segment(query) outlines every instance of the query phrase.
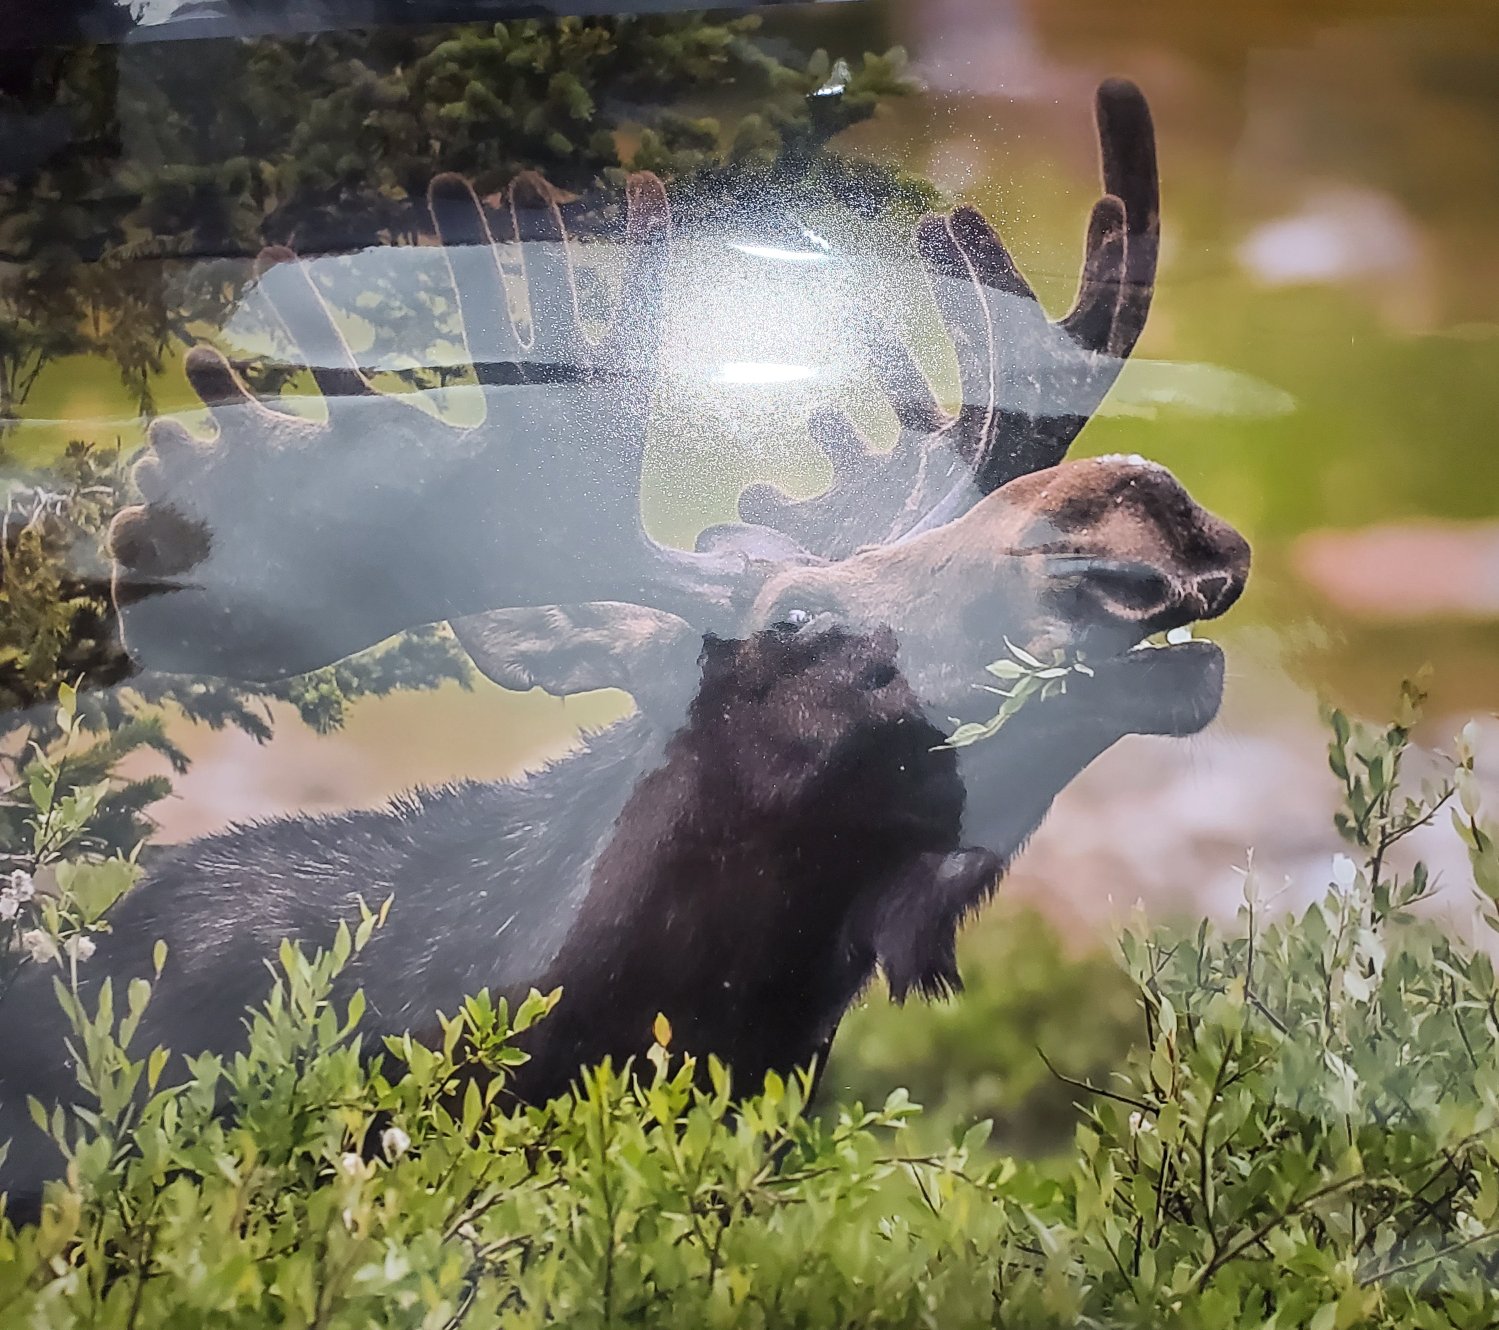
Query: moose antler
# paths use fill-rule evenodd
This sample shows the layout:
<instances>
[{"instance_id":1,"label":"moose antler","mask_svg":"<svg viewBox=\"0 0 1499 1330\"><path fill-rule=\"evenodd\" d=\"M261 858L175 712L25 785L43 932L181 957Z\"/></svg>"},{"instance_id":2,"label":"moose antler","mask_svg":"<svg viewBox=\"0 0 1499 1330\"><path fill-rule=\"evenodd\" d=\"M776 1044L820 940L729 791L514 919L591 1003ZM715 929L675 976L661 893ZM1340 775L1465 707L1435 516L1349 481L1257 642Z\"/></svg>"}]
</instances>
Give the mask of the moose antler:
<instances>
[{"instance_id":1,"label":"moose antler","mask_svg":"<svg viewBox=\"0 0 1499 1330\"><path fill-rule=\"evenodd\" d=\"M1097 105L1106 194L1093 209L1078 301L1066 318L1050 323L995 232L971 207L921 221L915 240L959 361L964 403L949 417L906 347L878 322L868 332L871 360L902 428L893 453L877 454L840 413L819 413L813 434L833 456L837 480L826 494L797 503L760 485L741 496L742 521L708 530L692 552L661 546L644 532L639 507L642 459L660 336L670 216L661 181L643 172L627 184L628 269L611 331L596 343L585 335L557 197L536 174L521 175L509 189L511 225L524 262L530 319L516 320L485 210L462 179L439 175L428 200L453 277L465 346L485 396L485 422L463 430L416 404L373 390L302 265L281 249L262 255L259 280L327 400L326 424L258 403L216 351L190 353L187 376L214 416L218 438L201 443L174 421L158 421L136 476L145 504L119 514L111 535L126 643L145 666L250 678L283 675L325 664L407 626L501 610L614 602L712 631L738 631L782 601L871 606L888 601L882 578L917 603L930 571L970 561L974 577L992 578L1020 522L992 504L981 522L954 523L1005 481L1055 464L1093 411L1138 338L1149 306L1158 242L1158 191L1150 113L1134 85L1117 80L1100 89ZM459 627L491 677L527 677L565 690L583 679L573 665L544 663L539 636L557 617ZM952 527L944 546L901 547ZM587 639L599 647L608 617L593 616ZM680 632L647 635L680 653ZM594 652L587 678L608 674ZM511 669L507 649L527 662Z\"/></svg>"},{"instance_id":2,"label":"moose antler","mask_svg":"<svg viewBox=\"0 0 1499 1330\"><path fill-rule=\"evenodd\" d=\"M921 220L915 238L941 319L957 352L962 402L955 415L944 411L910 348L872 308L865 337L870 366L896 417L900 432L893 450L878 452L841 410L819 410L808 423L813 440L829 455L835 472L830 489L807 500L794 500L770 485L750 485L740 497L739 513L751 523L712 528L700 538L699 549L749 548L771 565L804 549L836 564L830 575L857 576L859 550L893 545L947 525L1008 481L1056 466L1108 390L1143 331L1153 292L1160 229L1159 190L1152 121L1142 92L1126 80L1111 80L1098 89L1096 110L1105 194L1091 210L1078 293L1069 314L1051 322L994 229L971 206ZM652 700L643 689L662 672L637 665L638 606L578 606L539 621L521 611L475 616L459 635L490 678L517 678L507 661L524 662L525 683L560 695L586 687L622 686L648 711ZM687 657L688 635L654 634L644 658L657 662ZM603 648L612 636L621 645L614 654ZM909 580L885 572L891 586ZM590 668L578 670L580 653Z\"/></svg>"},{"instance_id":3,"label":"moose antler","mask_svg":"<svg viewBox=\"0 0 1499 1330\"><path fill-rule=\"evenodd\" d=\"M531 318L524 330L511 313L499 252L483 208L467 183L449 174L434 179L428 201L457 288L462 336L484 393L486 419L471 429L450 425L415 394L397 397L373 389L303 265L287 249L266 250L256 266L259 284L322 392L328 419L316 422L257 399L217 351L197 347L186 357L186 376L214 419L215 438L200 441L175 420L157 420L134 477L144 503L120 512L111 529L115 593L129 650L144 667L243 678L274 677L322 666L406 627L495 607L614 599L688 610L699 618L723 614L745 556L739 551L696 554L661 547L644 532L639 511L640 470L659 341L671 216L660 180L642 172L627 181L626 274L612 327L598 342L586 336L579 316L573 270L555 194L538 175L522 175L510 187L512 223L525 266Z\"/></svg>"},{"instance_id":4,"label":"moose antler","mask_svg":"<svg viewBox=\"0 0 1499 1330\"><path fill-rule=\"evenodd\" d=\"M901 431L893 451L877 452L842 411L822 411L812 420L812 436L834 463L834 480L827 492L799 502L770 485L750 486L739 499L744 518L778 529L823 556L842 558L863 545L887 543L947 524L1008 480L1056 464L1102 400L1140 337L1151 302L1159 243L1159 191L1152 121L1140 89L1125 80L1110 80L1097 91L1096 110L1105 194L1094 206L1089 223L1079 292L1071 312L1052 323L998 235L972 206L924 218L917 227L916 246L930 279L938 312L957 352L962 403L955 415L947 414L905 345L873 314L868 341L871 365L896 414Z\"/></svg>"}]
</instances>

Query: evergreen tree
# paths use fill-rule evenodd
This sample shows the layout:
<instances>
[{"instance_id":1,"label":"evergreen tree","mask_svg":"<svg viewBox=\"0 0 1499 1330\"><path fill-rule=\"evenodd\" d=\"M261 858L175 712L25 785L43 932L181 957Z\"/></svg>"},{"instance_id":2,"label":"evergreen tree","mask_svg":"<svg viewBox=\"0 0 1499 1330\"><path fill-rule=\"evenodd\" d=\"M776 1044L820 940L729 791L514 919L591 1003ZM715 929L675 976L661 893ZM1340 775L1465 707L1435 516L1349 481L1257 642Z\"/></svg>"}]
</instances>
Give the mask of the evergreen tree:
<instances>
[{"instance_id":1,"label":"evergreen tree","mask_svg":"<svg viewBox=\"0 0 1499 1330\"><path fill-rule=\"evenodd\" d=\"M265 243L290 243L306 253L341 252L375 244L410 243L429 231L424 188L438 170L459 170L490 195L522 169L539 169L561 188L581 195L568 220L576 230L606 229L617 219L617 186L629 169L652 169L672 179L682 221L814 195L872 207L919 206L927 196L916 183L849 162L823 149L829 139L901 89L899 55L868 57L821 97L832 67L826 54L775 55L757 38L758 16L710 22L693 15L625 16L417 28L396 27L250 40L194 42L190 61L177 42L48 52L31 70L0 81L0 116L22 127L21 148L0 164L0 423L15 417L42 367L60 356L88 350L107 357L144 411L152 409L151 384L170 345L214 332L248 276L248 259ZM698 111L726 89L753 108L730 129Z\"/></svg>"},{"instance_id":2,"label":"evergreen tree","mask_svg":"<svg viewBox=\"0 0 1499 1330\"><path fill-rule=\"evenodd\" d=\"M309 255L416 241L429 230L424 191L435 172L456 169L492 197L521 169L539 169L575 199L565 209L575 234L607 233L620 222L620 187L629 169L652 169L672 179L674 209L684 226L837 202L870 215L913 212L929 200L925 185L838 156L827 142L902 88L899 55L865 57L857 69L760 41L756 16L710 22L696 15L656 15L348 31L236 41L172 43L48 50L26 62L0 61L0 123L19 128L0 164L0 444L41 372L56 358L85 352L108 359L144 412L152 411L152 385L172 344L214 335L239 300L253 254L265 243L288 242ZM107 776L127 752L152 747L179 773L186 763L161 724L164 706L203 723L269 738L267 702L283 700L320 731L337 727L355 698L470 678L467 660L443 629L420 630L311 676L260 686L132 675L114 624L102 538L111 516L127 499L119 459L75 444L45 469L23 472L0 451L0 724L0 857L26 861L28 801L20 794L48 770L58 799L98 787L87 823L102 845L128 850L149 830L144 811L166 782L112 783ZM385 356L423 346L451 303L442 281L389 292L365 264L334 303L382 310L374 350ZM296 371L273 358L241 366L261 392L276 393ZM746 110L728 127L703 112L727 88ZM441 381L460 371L411 370L407 378ZM73 748L62 768L51 755L65 739ZM52 702L72 698L67 725Z\"/></svg>"}]
</instances>

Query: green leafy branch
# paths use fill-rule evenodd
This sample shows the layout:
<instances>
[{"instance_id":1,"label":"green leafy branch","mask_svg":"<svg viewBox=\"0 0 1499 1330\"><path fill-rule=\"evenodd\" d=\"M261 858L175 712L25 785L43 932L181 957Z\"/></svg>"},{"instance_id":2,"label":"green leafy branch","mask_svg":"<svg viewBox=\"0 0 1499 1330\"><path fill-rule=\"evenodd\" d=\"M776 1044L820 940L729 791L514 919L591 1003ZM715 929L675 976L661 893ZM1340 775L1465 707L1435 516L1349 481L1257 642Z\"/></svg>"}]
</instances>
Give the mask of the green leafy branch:
<instances>
[{"instance_id":1,"label":"green leafy branch","mask_svg":"<svg viewBox=\"0 0 1499 1330\"><path fill-rule=\"evenodd\" d=\"M993 737L1026 706L1065 693L1069 679L1093 677L1095 672L1080 652L1069 660L1062 650L1054 649L1046 662L1005 638L1004 643L1010 655L985 666L987 672L1007 685L979 684L978 689L1003 699L993 716L984 722L963 722L957 717L948 718L957 727L941 747L960 748ZM1190 628L1174 629L1164 635L1162 645L1174 645L1191 638ZM1138 645L1137 650L1152 649L1155 644L1148 640Z\"/></svg>"}]
</instances>

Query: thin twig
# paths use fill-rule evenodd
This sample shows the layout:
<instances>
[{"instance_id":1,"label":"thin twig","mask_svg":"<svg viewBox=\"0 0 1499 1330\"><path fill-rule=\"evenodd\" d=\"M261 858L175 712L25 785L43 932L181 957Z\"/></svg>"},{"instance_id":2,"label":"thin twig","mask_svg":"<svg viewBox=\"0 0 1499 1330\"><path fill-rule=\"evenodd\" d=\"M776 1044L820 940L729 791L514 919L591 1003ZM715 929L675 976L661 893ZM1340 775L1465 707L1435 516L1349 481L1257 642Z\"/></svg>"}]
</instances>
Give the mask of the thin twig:
<instances>
[{"instance_id":1,"label":"thin twig","mask_svg":"<svg viewBox=\"0 0 1499 1330\"><path fill-rule=\"evenodd\" d=\"M1499 1236L1499 1229L1490 1229L1422 1257L1416 1258L1368 1275L1359 1281L1361 1288L1383 1281L1395 1276L1434 1262L1456 1252Z\"/></svg>"},{"instance_id":2,"label":"thin twig","mask_svg":"<svg viewBox=\"0 0 1499 1330\"><path fill-rule=\"evenodd\" d=\"M1155 1113L1159 1111L1157 1107L1146 1102L1094 1085L1089 1082L1073 1078L1061 1073L1047 1057L1038 1045L1036 1051L1051 1074L1063 1083L1086 1092L1126 1104L1143 1112Z\"/></svg>"},{"instance_id":3,"label":"thin twig","mask_svg":"<svg viewBox=\"0 0 1499 1330\"><path fill-rule=\"evenodd\" d=\"M1365 1174L1359 1174L1324 1186L1295 1201L1262 1223L1256 1230L1206 1263L1195 1281L1196 1290L1201 1291L1210 1277L1245 1251L1263 1240L1269 1233L1313 1203L1350 1187L1372 1181Z\"/></svg>"}]
</instances>

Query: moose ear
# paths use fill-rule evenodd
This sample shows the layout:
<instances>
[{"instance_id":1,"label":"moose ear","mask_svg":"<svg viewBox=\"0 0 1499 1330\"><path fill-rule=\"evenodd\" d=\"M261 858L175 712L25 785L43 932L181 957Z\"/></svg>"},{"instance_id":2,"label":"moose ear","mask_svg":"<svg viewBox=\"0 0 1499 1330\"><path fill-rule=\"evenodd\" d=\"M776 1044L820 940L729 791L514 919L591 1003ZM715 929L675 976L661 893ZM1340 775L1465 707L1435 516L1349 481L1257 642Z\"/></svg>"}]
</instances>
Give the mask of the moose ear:
<instances>
[{"instance_id":1,"label":"moose ear","mask_svg":"<svg viewBox=\"0 0 1499 1330\"><path fill-rule=\"evenodd\" d=\"M694 546L699 553L738 553L751 563L765 563L788 566L814 563L819 561L789 535L770 527L747 522L712 525L701 532Z\"/></svg>"},{"instance_id":2,"label":"moose ear","mask_svg":"<svg viewBox=\"0 0 1499 1330\"><path fill-rule=\"evenodd\" d=\"M613 686L631 693L639 710L665 726L679 723L697 680L692 665L696 631L674 615L625 603L599 602L585 605L495 611L452 620L449 626L481 672L504 687L521 690L538 688L559 697Z\"/></svg>"},{"instance_id":3,"label":"moose ear","mask_svg":"<svg viewBox=\"0 0 1499 1330\"><path fill-rule=\"evenodd\" d=\"M733 639L724 638L710 632L703 635L699 660L702 680L706 683L721 678L728 673L735 660L740 643Z\"/></svg>"},{"instance_id":4,"label":"moose ear","mask_svg":"<svg viewBox=\"0 0 1499 1330\"><path fill-rule=\"evenodd\" d=\"M923 855L894 879L886 889L874 913L868 944L872 947L892 998L900 1004L915 990L925 997L939 997L962 990L955 957L956 934L961 922L991 894L1004 867L998 857L986 849L965 849L946 854L934 853Z\"/></svg>"}]
</instances>

